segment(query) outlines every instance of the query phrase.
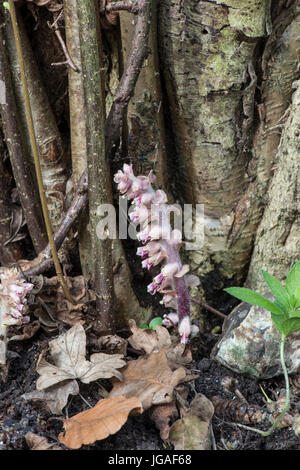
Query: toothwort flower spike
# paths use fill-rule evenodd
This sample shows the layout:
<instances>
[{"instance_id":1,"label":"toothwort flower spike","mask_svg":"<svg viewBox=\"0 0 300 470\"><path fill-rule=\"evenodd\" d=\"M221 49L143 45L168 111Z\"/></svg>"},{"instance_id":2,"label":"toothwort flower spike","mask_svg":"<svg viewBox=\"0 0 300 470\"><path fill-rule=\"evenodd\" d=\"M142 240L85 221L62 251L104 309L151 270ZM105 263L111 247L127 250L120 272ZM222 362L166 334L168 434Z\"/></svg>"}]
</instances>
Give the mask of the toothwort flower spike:
<instances>
[{"instance_id":1,"label":"toothwort flower spike","mask_svg":"<svg viewBox=\"0 0 300 470\"><path fill-rule=\"evenodd\" d=\"M123 169L118 171L114 177L118 190L132 202L134 210L131 214L131 220L139 224L140 230L137 234L137 238L144 246L138 248L137 255L143 259L142 264L143 268L150 270L153 266L163 263L161 271L148 286L147 291L153 295L158 292L163 294L162 302L166 307L175 310L171 315L175 315L178 320L178 329L182 343L187 343L191 332L190 307L190 299L188 287L199 285L199 279L195 276L188 275L189 265L182 265L179 253L183 234L177 229L173 230L170 225L167 201L167 196L163 190L156 190L151 186L155 180L155 176L152 171L147 176L135 176L131 165L124 164Z\"/></svg>"},{"instance_id":2,"label":"toothwort flower spike","mask_svg":"<svg viewBox=\"0 0 300 470\"><path fill-rule=\"evenodd\" d=\"M28 283L22 279L18 278L19 274L17 270L13 268L0 268L0 349L0 364L6 364L7 327L11 325L20 325L29 322L29 317L24 315L26 312L27 295L31 292L34 284Z\"/></svg>"}]
</instances>

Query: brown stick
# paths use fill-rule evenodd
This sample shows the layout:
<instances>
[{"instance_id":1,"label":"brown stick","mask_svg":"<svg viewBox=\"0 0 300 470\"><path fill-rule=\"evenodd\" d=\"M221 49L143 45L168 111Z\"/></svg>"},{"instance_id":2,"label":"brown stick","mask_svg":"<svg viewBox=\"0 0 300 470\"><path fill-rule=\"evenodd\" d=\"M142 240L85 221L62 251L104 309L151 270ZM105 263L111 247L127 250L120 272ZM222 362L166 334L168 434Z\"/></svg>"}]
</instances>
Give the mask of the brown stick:
<instances>
[{"instance_id":1,"label":"brown stick","mask_svg":"<svg viewBox=\"0 0 300 470\"><path fill-rule=\"evenodd\" d=\"M70 230L82 212L86 207L88 199L87 190L88 189L87 182L87 175L84 173L80 179L77 186L74 198L61 223L54 235L54 240L57 251L61 247L64 240ZM53 259L49 258L51 255L51 249L49 243L40 256L42 258L48 258L40 263L25 271L24 274L26 277L35 276L43 273L50 269L53 265Z\"/></svg>"},{"instance_id":2,"label":"brown stick","mask_svg":"<svg viewBox=\"0 0 300 470\"><path fill-rule=\"evenodd\" d=\"M36 189L34 186L30 170L24 150L18 124L15 97L13 92L10 71L5 48L3 35L1 29L0 34L0 80L5 84L6 102L0 104L2 121L5 138L9 151L11 162L16 183L21 202L25 215L29 232L36 252L39 253L46 245L47 239L44 227L43 220L39 204L38 205L39 197Z\"/></svg>"},{"instance_id":3,"label":"brown stick","mask_svg":"<svg viewBox=\"0 0 300 470\"><path fill-rule=\"evenodd\" d=\"M106 135L106 149L107 155L110 155L113 147L120 137L120 131L122 127L124 116L130 99L132 95L142 66L148 52L148 42L151 20L151 0L140 0L139 5L139 11L135 28L132 45L124 71L116 91L113 103L105 125Z\"/></svg>"},{"instance_id":4,"label":"brown stick","mask_svg":"<svg viewBox=\"0 0 300 470\"><path fill-rule=\"evenodd\" d=\"M110 3L108 4L105 9L107 13L109 13L119 11L128 11L134 14L138 14L140 10L140 6L139 6L138 2L133 2L129 0L123 0L125 1L121 1Z\"/></svg>"}]
</instances>

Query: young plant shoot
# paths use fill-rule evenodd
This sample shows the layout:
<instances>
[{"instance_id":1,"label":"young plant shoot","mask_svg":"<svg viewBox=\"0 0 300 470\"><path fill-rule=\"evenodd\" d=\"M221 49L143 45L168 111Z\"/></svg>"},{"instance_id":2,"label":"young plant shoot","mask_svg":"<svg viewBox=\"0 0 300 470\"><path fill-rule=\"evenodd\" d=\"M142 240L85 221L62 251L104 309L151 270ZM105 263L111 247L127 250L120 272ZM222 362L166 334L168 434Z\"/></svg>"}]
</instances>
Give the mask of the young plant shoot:
<instances>
[{"instance_id":1,"label":"young plant shoot","mask_svg":"<svg viewBox=\"0 0 300 470\"><path fill-rule=\"evenodd\" d=\"M262 307L271 313L271 318L276 328L281 335L280 350L280 358L286 385L286 398L284 408L280 414L269 429L265 432L257 429L246 426L240 425L242 427L256 432L264 436L269 436L279 423L289 408L290 400L289 380L284 355L284 350L285 340L288 335L299 330L300 330L300 310L296 310L300 308L300 260L292 268L288 274L284 286L274 277L264 270L261 271L265 281L270 289L275 298L274 303L258 293L246 288L234 287L223 289L228 293L245 302Z\"/></svg>"},{"instance_id":2,"label":"young plant shoot","mask_svg":"<svg viewBox=\"0 0 300 470\"><path fill-rule=\"evenodd\" d=\"M167 203L167 196L163 190L154 190L152 184L155 180L155 176L151 171L148 176L135 176L131 165L124 164L123 169L115 174L114 179L120 192L129 199L133 201L133 210L129 216L132 222L138 224L140 228L136 238L144 245L138 248L137 255L143 259L142 266L149 270L153 267L163 262L161 271L148 286L148 292L153 295L157 292L163 293L162 303L167 307L176 310L171 313L172 319L172 325L178 323L178 329L182 343L187 343L192 330L190 315L190 298L188 288L200 284L197 276L188 274L189 268L187 264L182 264L179 253L182 242L182 234L180 230L171 228L169 217L171 207ZM166 326L170 325L167 315L162 322Z\"/></svg>"}]
</instances>

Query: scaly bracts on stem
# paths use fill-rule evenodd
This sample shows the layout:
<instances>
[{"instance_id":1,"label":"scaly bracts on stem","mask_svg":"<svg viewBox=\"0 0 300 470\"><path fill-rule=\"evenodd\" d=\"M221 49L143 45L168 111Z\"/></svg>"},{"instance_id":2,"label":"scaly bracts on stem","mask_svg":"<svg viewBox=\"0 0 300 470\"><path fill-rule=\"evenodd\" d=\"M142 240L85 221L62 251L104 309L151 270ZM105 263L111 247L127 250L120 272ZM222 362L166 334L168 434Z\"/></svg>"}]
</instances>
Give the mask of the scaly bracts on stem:
<instances>
[{"instance_id":1,"label":"scaly bracts on stem","mask_svg":"<svg viewBox=\"0 0 300 470\"><path fill-rule=\"evenodd\" d=\"M29 321L29 317L25 316L27 299L26 298L33 288L33 284L29 283L22 279L19 279L19 273L17 269L11 268L0 268L0 277L1 281L0 286L0 364L6 364L7 327L11 325L20 325Z\"/></svg>"},{"instance_id":2,"label":"scaly bracts on stem","mask_svg":"<svg viewBox=\"0 0 300 470\"><path fill-rule=\"evenodd\" d=\"M163 190L153 190L152 183L156 180L154 175L151 171L148 176L135 176L131 165L124 164L123 169L118 171L114 176L114 180L118 185L118 190L129 199L133 201L133 210L129 216L132 221L140 225L140 230L137 234L138 240L142 242L144 246L138 248L137 255L143 257L142 266L148 270L164 261L160 274L154 277L152 282L148 286L148 292L153 295L157 292L164 294L162 301L166 307L176 309L176 314L169 317L174 325L178 319L178 329L182 343L187 343L191 331L190 308L190 299L188 287L199 285L199 280L197 276L187 274L190 267L186 264L182 264L179 253L182 242L182 235L180 230L172 228L169 221L169 212L174 209L167 204L167 196ZM163 320L167 327L170 323L168 316Z\"/></svg>"}]
</instances>

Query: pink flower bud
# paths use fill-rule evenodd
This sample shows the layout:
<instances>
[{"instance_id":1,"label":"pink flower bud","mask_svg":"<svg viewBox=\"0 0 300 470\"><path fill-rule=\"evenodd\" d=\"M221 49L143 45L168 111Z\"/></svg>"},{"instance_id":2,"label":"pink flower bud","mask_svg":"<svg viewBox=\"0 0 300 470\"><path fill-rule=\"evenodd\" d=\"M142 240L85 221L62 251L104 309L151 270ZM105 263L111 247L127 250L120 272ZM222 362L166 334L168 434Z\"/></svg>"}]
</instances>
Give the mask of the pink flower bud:
<instances>
[{"instance_id":1,"label":"pink flower bud","mask_svg":"<svg viewBox=\"0 0 300 470\"><path fill-rule=\"evenodd\" d=\"M191 333L191 322L190 317L186 316L181 321L178 328L179 333L181 337L181 343L186 344Z\"/></svg>"}]
</instances>

